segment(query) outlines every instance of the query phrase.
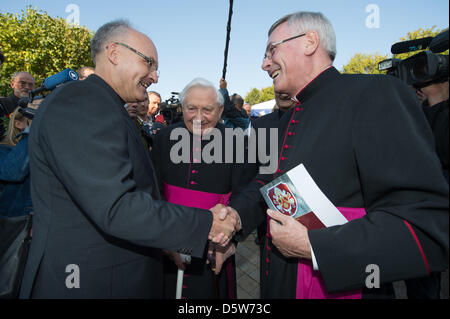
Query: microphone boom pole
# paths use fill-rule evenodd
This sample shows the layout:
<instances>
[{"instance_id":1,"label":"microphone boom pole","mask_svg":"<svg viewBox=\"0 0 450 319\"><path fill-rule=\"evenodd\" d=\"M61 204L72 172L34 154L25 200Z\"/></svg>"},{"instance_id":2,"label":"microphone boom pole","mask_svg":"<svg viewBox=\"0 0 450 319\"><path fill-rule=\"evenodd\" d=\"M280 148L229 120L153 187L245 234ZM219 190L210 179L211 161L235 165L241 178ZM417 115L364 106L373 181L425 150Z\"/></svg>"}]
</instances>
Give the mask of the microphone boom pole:
<instances>
[{"instance_id":1,"label":"microphone boom pole","mask_svg":"<svg viewBox=\"0 0 450 319\"><path fill-rule=\"evenodd\" d=\"M233 12L233 0L230 0L229 16L228 17L227 32L226 45L224 55L224 65L222 78L225 79L227 69L227 65L228 53L230 39L231 27L231 23Z\"/></svg>"}]
</instances>

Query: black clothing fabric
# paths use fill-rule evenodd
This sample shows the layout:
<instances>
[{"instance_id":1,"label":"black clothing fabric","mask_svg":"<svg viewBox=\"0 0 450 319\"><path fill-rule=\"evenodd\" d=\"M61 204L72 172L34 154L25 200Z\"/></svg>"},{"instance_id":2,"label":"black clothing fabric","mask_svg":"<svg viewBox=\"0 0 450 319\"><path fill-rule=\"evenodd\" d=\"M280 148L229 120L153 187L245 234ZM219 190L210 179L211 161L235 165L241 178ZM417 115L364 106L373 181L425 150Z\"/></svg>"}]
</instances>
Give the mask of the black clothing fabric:
<instances>
[{"instance_id":1,"label":"black clothing fabric","mask_svg":"<svg viewBox=\"0 0 450 319\"><path fill-rule=\"evenodd\" d=\"M230 205L239 212L244 228L254 229L261 221L259 188L274 178L303 163L318 186L336 207L365 208L367 215L344 225L308 231L308 236L318 263L319 270L329 293L340 292L364 288L367 274L365 270L368 265L375 264L382 270L381 283L426 276L433 271L441 271L448 267L448 185L441 172L440 163L432 146L432 133L415 97L409 88L397 79L383 76L351 75L342 75L334 68L329 68L307 85L296 97L299 103L283 117L280 124L279 141L280 145L279 168L275 175L259 175ZM269 240L267 248L266 281L263 298L296 298L298 259L284 257Z\"/></svg>"},{"instance_id":2,"label":"black clothing fabric","mask_svg":"<svg viewBox=\"0 0 450 319\"><path fill-rule=\"evenodd\" d=\"M449 117L449 100L447 100L442 102L431 107L424 107L423 110L430 125L435 139L436 152L441 162L443 172L448 182L449 174Z\"/></svg>"},{"instance_id":3,"label":"black clothing fabric","mask_svg":"<svg viewBox=\"0 0 450 319\"><path fill-rule=\"evenodd\" d=\"M160 184L160 188L164 197L165 184L180 188L177 196L183 196L184 190L198 191L204 194L218 194L222 195L232 193L231 198L237 195L241 188L249 182L252 176L248 176L244 171L245 167L244 163L226 163L226 153L225 126L219 123L215 126L221 136L215 136L210 140L203 140L198 144L202 146L194 149L194 135L188 131L184 123L178 123L161 130L155 137L154 145L151 152ZM223 266L221 273L217 277L206 263L206 257L207 249L201 258L193 258L191 264L186 267L182 293L183 298L190 299L231 298L236 298L236 282L234 257L231 257L227 264ZM171 140L171 135L180 129L187 133L188 142L189 162L174 163L170 155L176 144L181 143L183 137L175 133L176 138ZM165 282L167 298L174 298L177 274L177 268L173 262L166 257L165 266ZM218 162L206 163L203 157L200 162L196 162L194 155L202 154L210 142L217 138L221 139L221 155L217 157ZM192 206L202 203L193 202ZM216 149L213 153L220 150Z\"/></svg>"},{"instance_id":4,"label":"black clothing fabric","mask_svg":"<svg viewBox=\"0 0 450 319\"><path fill-rule=\"evenodd\" d=\"M95 74L84 81L70 82L52 92L41 105L33 121L30 137L30 160L32 197L35 211L32 241L21 290L21 298L163 298L163 293L161 249L183 252L199 257L203 255L213 217L208 211L174 205L160 200L157 184L150 158L144 149L137 130L124 107L124 102L104 80ZM79 288L70 288L66 281L73 277L77 266L79 270Z\"/></svg>"},{"instance_id":5,"label":"black clothing fabric","mask_svg":"<svg viewBox=\"0 0 450 319\"><path fill-rule=\"evenodd\" d=\"M7 97L7 98L10 102L9 106L11 107L8 110L7 108L8 113L12 113L18 106L18 105L20 98L16 96L12 93L12 94Z\"/></svg>"}]
</instances>

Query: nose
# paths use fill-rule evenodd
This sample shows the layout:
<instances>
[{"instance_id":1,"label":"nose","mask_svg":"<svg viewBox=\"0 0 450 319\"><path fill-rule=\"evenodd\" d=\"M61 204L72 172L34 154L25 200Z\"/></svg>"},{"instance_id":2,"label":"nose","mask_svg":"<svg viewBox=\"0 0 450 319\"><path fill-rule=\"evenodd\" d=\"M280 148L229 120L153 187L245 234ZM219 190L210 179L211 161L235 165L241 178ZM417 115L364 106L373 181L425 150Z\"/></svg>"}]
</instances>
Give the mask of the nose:
<instances>
[{"instance_id":1,"label":"nose","mask_svg":"<svg viewBox=\"0 0 450 319\"><path fill-rule=\"evenodd\" d=\"M150 70L149 77L150 81L151 79L151 83L156 83L154 84L158 83L159 75L159 74L158 70L152 70L151 72Z\"/></svg>"},{"instance_id":2,"label":"nose","mask_svg":"<svg viewBox=\"0 0 450 319\"><path fill-rule=\"evenodd\" d=\"M272 64L272 60L270 56L266 55L265 55L263 59L262 65L261 67L264 71L268 71Z\"/></svg>"}]
</instances>

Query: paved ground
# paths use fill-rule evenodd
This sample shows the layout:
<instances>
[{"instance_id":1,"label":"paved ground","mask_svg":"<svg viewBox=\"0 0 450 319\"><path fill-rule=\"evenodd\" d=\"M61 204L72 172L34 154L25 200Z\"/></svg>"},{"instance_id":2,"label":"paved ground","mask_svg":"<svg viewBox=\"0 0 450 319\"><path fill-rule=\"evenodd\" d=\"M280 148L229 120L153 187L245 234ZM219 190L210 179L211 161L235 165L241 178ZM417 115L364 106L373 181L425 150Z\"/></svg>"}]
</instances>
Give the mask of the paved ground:
<instances>
[{"instance_id":1,"label":"paved ground","mask_svg":"<svg viewBox=\"0 0 450 319\"><path fill-rule=\"evenodd\" d=\"M259 282L259 249L254 241L256 234L251 234L244 243L239 243L236 254L236 262L237 268L236 272L237 276L237 295L238 299L260 299ZM448 270L442 275L442 283L441 298L445 299L449 299L449 273ZM397 299L406 299L406 288L404 282L396 282L394 285Z\"/></svg>"}]
</instances>

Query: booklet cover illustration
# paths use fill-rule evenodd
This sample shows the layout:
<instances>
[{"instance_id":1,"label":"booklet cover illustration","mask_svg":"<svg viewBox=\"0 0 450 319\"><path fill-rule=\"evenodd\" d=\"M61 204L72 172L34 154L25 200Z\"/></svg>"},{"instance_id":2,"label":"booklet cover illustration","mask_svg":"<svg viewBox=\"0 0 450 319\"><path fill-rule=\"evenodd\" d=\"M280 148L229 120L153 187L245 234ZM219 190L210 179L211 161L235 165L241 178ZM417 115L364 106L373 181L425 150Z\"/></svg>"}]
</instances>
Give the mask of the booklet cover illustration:
<instances>
[{"instance_id":1,"label":"booklet cover illustration","mask_svg":"<svg viewBox=\"0 0 450 319\"><path fill-rule=\"evenodd\" d=\"M278 211L283 214L294 218L309 229L317 229L346 223L347 221L343 216L326 197L317 186L312 178L306 170L303 164L300 165L276 179L260 189L260 191L270 209Z\"/></svg>"}]
</instances>

